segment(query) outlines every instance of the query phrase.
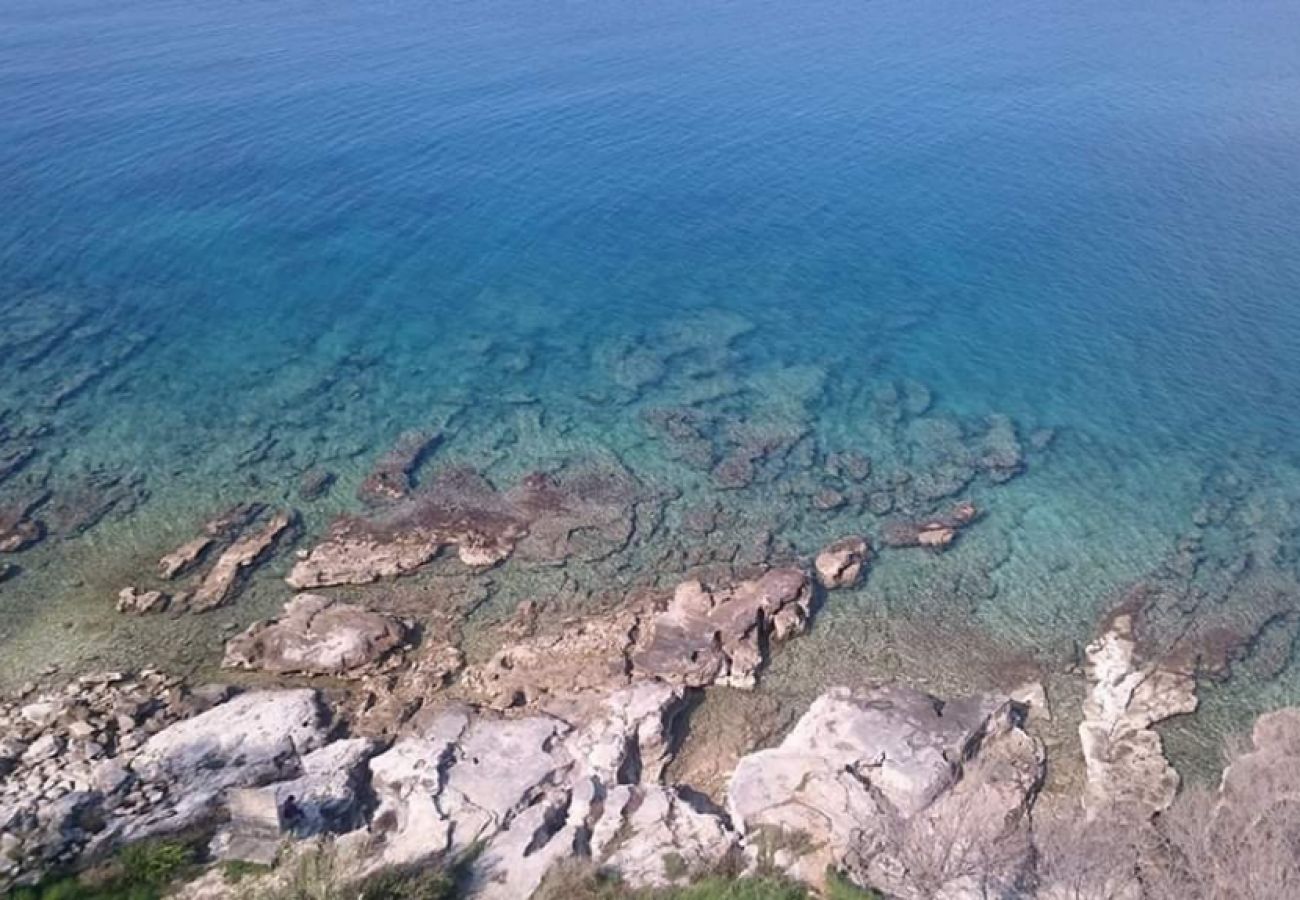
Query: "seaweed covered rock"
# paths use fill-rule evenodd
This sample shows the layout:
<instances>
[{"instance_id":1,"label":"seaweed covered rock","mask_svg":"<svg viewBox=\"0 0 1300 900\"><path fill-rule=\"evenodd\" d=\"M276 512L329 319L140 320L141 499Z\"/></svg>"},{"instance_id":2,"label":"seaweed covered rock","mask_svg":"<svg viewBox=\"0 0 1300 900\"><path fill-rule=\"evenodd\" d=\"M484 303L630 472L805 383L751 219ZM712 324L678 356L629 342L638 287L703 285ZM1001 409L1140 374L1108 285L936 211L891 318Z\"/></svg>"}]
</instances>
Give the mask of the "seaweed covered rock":
<instances>
[{"instance_id":1,"label":"seaweed covered rock","mask_svg":"<svg viewBox=\"0 0 1300 900\"><path fill-rule=\"evenodd\" d=\"M340 584L361 584L409 573L430 562L443 548L454 547L463 564L478 568L493 566L517 552L527 560L558 561L574 556L596 560L626 546L635 528L635 506L651 498L630 473L616 466L577 466L555 474L533 473L509 490L501 492L476 471L467 467L444 468L422 489L368 517L348 516L337 520L314 549L302 555L286 580L298 590Z\"/></svg>"}]
</instances>

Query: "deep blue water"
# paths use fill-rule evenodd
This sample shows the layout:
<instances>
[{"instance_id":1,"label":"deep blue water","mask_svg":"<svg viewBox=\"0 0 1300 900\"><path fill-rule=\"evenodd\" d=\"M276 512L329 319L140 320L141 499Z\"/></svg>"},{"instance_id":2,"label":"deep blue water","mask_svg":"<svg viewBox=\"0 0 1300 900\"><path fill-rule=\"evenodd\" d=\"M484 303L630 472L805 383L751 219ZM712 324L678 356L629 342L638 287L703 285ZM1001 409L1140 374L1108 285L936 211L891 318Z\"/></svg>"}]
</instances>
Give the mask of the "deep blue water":
<instances>
[{"instance_id":1,"label":"deep blue water","mask_svg":"<svg viewBox=\"0 0 1300 900\"><path fill-rule=\"evenodd\" d=\"M0 299L55 294L153 342L59 412L49 465L134 467L148 473L151 498L134 521L34 557L32 584L82 584L117 549L140 557L190 527L209 497L248 489L241 449L270 431L277 447L259 485L320 460L360 468L390 437L452 400L506 417L525 399L542 408L535 431L493 459L504 470L571 445L607 444L654 467L637 419L578 399L610 390L600 351L610 339L647 343L703 311L739 315L752 327L733 366L739 385L781 366L813 366L831 386L804 407L820 431L850 442L864 432L854 390L876 379L917 378L954 415L1010 414L1023 428L1060 427L1057 455L1006 493L1000 594L981 612L992 625L1075 633L1114 586L1157 563L1203 498L1203 475L1219 464L1239 465L1254 488L1291 510L1300 490L1300 4L1135 2L1068 4L815 0L811 2L334 2L7 0L0 12ZM0 406L33 421L32 386L50 375L38 365L5 376ZM803 382L788 371L761 391L773 403ZM8 637L30 642L49 620L36 616Z\"/></svg>"}]
</instances>

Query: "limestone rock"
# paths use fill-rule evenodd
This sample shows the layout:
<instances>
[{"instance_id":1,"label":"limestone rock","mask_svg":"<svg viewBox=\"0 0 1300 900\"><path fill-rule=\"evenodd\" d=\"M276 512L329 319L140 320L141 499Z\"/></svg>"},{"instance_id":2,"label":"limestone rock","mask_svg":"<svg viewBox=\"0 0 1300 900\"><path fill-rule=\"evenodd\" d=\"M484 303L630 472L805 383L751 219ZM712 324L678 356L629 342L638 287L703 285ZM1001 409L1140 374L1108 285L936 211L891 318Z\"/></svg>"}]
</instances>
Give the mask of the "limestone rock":
<instances>
[{"instance_id":1,"label":"limestone rock","mask_svg":"<svg viewBox=\"0 0 1300 900\"><path fill-rule=\"evenodd\" d=\"M1085 650L1085 671L1092 685L1083 705L1083 719L1078 729L1087 773L1083 803L1089 816L1111 813L1147 818L1169 807L1177 791L1180 778L1164 756L1161 738L1151 726L1173 716L1193 712L1197 706L1195 674L1183 667L1172 667L1156 662L1141 664L1136 658L1133 613L1121 611L1109 619L1102 632Z\"/></svg>"},{"instance_id":2,"label":"limestone rock","mask_svg":"<svg viewBox=\"0 0 1300 900\"><path fill-rule=\"evenodd\" d=\"M603 800L602 814L591 834L590 855L599 866L618 873L622 883L634 889L666 887L684 882L697 873L717 870L725 860L739 852L739 839L719 813L703 808L674 788L653 784L620 784L611 788Z\"/></svg>"},{"instance_id":3,"label":"limestone rock","mask_svg":"<svg viewBox=\"0 0 1300 900\"><path fill-rule=\"evenodd\" d=\"M590 722L573 734L568 743L568 750L573 757L583 761L584 771L606 784L660 781L672 756L675 722L686 706L682 688L655 681L639 681L604 698L601 708Z\"/></svg>"},{"instance_id":4,"label":"limestone rock","mask_svg":"<svg viewBox=\"0 0 1300 900\"><path fill-rule=\"evenodd\" d=\"M176 805L167 817L172 831L208 812L220 792L230 787L249 786L298 773L301 756L324 744L327 732L315 691L301 689L254 692L240 695L192 718L182 720L150 736L129 765L134 774L145 782L166 785L166 791L176 799Z\"/></svg>"},{"instance_id":5,"label":"limestone rock","mask_svg":"<svg viewBox=\"0 0 1300 900\"><path fill-rule=\"evenodd\" d=\"M560 744L570 727L560 720L544 716L511 720L476 717L467 711L452 710L438 714L370 762L373 789L378 802L371 829L381 841L379 852L386 864L415 862L444 852L463 850L496 834L546 789L560 781L573 763Z\"/></svg>"},{"instance_id":6,"label":"limestone rock","mask_svg":"<svg viewBox=\"0 0 1300 900\"><path fill-rule=\"evenodd\" d=\"M314 594L301 594L288 601L279 619L255 624L227 643L223 666L250 668L276 673L300 673L326 675L354 674L378 661L404 642L406 630L402 623L393 618Z\"/></svg>"},{"instance_id":7,"label":"limestone rock","mask_svg":"<svg viewBox=\"0 0 1300 900\"><path fill-rule=\"evenodd\" d=\"M697 580L679 584L667 608L650 622L648 639L631 655L632 668L638 673L689 686L720 684L751 689L764 660L763 651L768 642L779 643L806 630L811 616L812 592L808 577L796 569L774 569L756 579L721 588L710 588Z\"/></svg>"},{"instance_id":8,"label":"limestone rock","mask_svg":"<svg viewBox=\"0 0 1300 900\"><path fill-rule=\"evenodd\" d=\"M818 554L814 562L814 567L819 583L828 590L855 587L861 579L864 568L870 560L871 547L866 538L861 536L852 536L844 538L829 545Z\"/></svg>"},{"instance_id":9,"label":"limestone rock","mask_svg":"<svg viewBox=\"0 0 1300 900\"><path fill-rule=\"evenodd\" d=\"M376 747L364 737L335 741L301 757L301 775L263 787L237 789L228 793L227 802L231 823L216 841L216 855L223 859L237 859L265 864L272 859L284 835L302 838L328 832L343 833L363 824L361 798L365 785L365 765Z\"/></svg>"},{"instance_id":10,"label":"limestone rock","mask_svg":"<svg viewBox=\"0 0 1300 900\"><path fill-rule=\"evenodd\" d=\"M914 690L893 687L857 694L839 687L818 698L779 746L742 757L727 788L727 805L734 825L745 837L751 852L776 853L775 862L798 879L818 884L828 866L852 866L860 882L886 886L895 894L910 891L906 878L896 878L896 871L907 872L912 843L903 839L910 833L959 829L966 817L989 818L1002 824L1006 809L1025 810L1042 776L1041 748L1018 728L1014 705L994 697L945 704Z\"/></svg>"}]
</instances>

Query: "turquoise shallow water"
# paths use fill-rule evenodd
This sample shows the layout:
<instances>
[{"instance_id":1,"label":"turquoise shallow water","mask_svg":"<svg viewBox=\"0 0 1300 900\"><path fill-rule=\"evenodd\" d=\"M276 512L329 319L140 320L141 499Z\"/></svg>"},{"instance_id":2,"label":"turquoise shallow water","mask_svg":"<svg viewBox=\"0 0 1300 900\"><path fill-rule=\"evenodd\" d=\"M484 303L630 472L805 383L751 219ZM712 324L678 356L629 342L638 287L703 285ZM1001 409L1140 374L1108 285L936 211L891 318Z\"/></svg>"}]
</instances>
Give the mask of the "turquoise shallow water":
<instances>
[{"instance_id":1,"label":"turquoise shallow water","mask_svg":"<svg viewBox=\"0 0 1300 900\"><path fill-rule=\"evenodd\" d=\"M842 2L486 3L9 2L0 11L0 303L11 338L42 314L74 330L44 353L0 361L0 428L37 435L38 457L0 488L11 499L42 479L58 493L101 472L138 480L135 510L11 557L24 571L0 585L2 680L24 678L52 659L73 666L156 650L201 657L219 637L211 622L124 623L111 615L111 595L224 501L292 498L301 472L319 464L341 475L329 500L301 505L310 530L350 503L354 483L401 430L453 422L446 458L472 460L500 480L574 455L615 454L642 476L694 498L711 496L707 479L674 463L644 423L647 410L669 405L721 410L736 419L810 429L820 452L860 447L887 469L905 429L879 412L879 391L911 379L934 398L923 416L971 424L994 412L1011 416L1022 436L1054 427L1057 439L1010 485L973 487L988 520L942 562L885 559L867 589L826 611L832 623L925 609L928 594L945 599L997 640L1063 660L1116 590L1165 560L1206 502L1242 492L1224 552L1295 586L1300 493L1300 8L1285 2L1228 5ZM767 523L799 549L875 522L856 513L789 515L790 495L771 485L724 495L742 524ZM1224 696L1223 708L1292 698L1290 670ZM285 592L268 581L227 615L242 622L279 604ZM813 681L834 676L815 648L787 663ZM552 591L551 576L524 572L525 593ZM846 655L899 652L862 639ZM1229 471L1240 488L1207 478Z\"/></svg>"}]
</instances>

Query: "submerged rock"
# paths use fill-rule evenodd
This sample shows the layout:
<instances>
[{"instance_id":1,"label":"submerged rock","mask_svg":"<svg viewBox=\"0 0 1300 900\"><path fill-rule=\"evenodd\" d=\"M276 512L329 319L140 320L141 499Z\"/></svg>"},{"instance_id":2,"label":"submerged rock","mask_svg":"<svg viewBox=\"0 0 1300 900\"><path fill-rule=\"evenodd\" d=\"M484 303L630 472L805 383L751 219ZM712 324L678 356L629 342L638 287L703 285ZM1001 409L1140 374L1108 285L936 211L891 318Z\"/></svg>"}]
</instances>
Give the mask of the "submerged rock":
<instances>
[{"instance_id":1,"label":"submerged rock","mask_svg":"<svg viewBox=\"0 0 1300 900\"><path fill-rule=\"evenodd\" d=\"M364 502L374 504L392 502L406 498L411 493L413 486L411 476L422 460L443 439L440 432L409 431L400 435L394 447L382 457L358 489L358 498Z\"/></svg>"},{"instance_id":2,"label":"submerged rock","mask_svg":"<svg viewBox=\"0 0 1300 900\"><path fill-rule=\"evenodd\" d=\"M955 541L959 533L975 521L979 515L977 508L971 502L958 503L948 511L939 515L917 519L896 519L885 523L882 535L884 543L890 547L924 547L937 551L945 549Z\"/></svg>"},{"instance_id":3,"label":"submerged rock","mask_svg":"<svg viewBox=\"0 0 1300 900\"><path fill-rule=\"evenodd\" d=\"M477 568L494 566L517 551L525 558L538 561L558 561L574 556L597 560L625 546L635 530L635 505L651 498L628 472L613 467L571 468L554 475L536 473L525 477L517 486L501 493L475 470L464 467L441 470L426 488L370 517L344 517L334 523L318 546L300 557L287 579L291 587L305 589L342 584L361 584L408 573L431 561L444 547L455 547L461 562Z\"/></svg>"},{"instance_id":4,"label":"submerged rock","mask_svg":"<svg viewBox=\"0 0 1300 900\"><path fill-rule=\"evenodd\" d=\"M397 620L354 605L311 594L301 594L289 601L278 620L257 623L227 643L223 663L227 667L252 668L274 673L299 673L323 675L355 674L375 664L404 642L407 628Z\"/></svg>"},{"instance_id":5,"label":"submerged rock","mask_svg":"<svg viewBox=\"0 0 1300 900\"><path fill-rule=\"evenodd\" d=\"M36 544L46 536L47 530L44 522L33 517L32 513L50 498L49 492L43 492L25 500L5 506L0 506L0 552L11 553L22 551Z\"/></svg>"},{"instance_id":6,"label":"submerged rock","mask_svg":"<svg viewBox=\"0 0 1300 900\"><path fill-rule=\"evenodd\" d=\"M261 503L241 503L205 523L199 535L165 556L158 563L158 575L165 580L172 580L190 571L199 565L211 549L235 539L266 507Z\"/></svg>"}]
</instances>

